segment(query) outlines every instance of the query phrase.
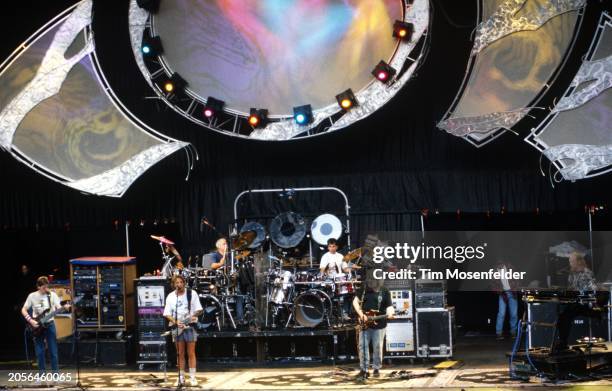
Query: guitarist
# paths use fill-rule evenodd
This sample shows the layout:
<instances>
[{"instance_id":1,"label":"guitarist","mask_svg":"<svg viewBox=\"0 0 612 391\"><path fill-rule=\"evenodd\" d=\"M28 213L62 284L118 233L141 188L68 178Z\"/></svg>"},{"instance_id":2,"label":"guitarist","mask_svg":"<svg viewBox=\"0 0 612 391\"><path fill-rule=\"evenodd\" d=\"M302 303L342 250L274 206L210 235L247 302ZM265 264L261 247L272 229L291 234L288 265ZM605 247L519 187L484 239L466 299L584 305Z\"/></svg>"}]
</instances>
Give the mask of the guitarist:
<instances>
[{"instance_id":1,"label":"guitarist","mask_svg":"<svg viewBox=\"0 0 612 391\"><path fill-rule=\"evenodd\" d=\"M371 343L373 352L373 377L379 377L382 364L383 341L385 336L387 320L394 318L394 309L389 290L383 286L383 280L375 279L370 275L363 286L358 290L353 301L353 306L359 318L360 323L362 326L359 335L359 347L360 370L357 378L362 381L369 377L369 349ZM375 321L371 321L368 314L382 316Z\"/></svg>"},{"instance_id":2,"label":"guitarist","mask_svg":"<svg viewBox=\"0 0 612 391\"><path fill-rule=\"evenodd\" d=\"M56 293L49 290L49 282L47 276L40 276L36 282L37 290L29 294L21 310L21 312L25 319L34 330L43 327L39 335L34 337L36 354L40 372L45 372L45 342L48 347L51 361L51 367L53 371L58 371L58 355L55 322L52 316L46 324L39 324L35 318L45 314L45 313L61 309L70 310L70 304L62 306L59 298ZM29 312L31 309L32 315Z\"/></svg>"},{"instance_id":3,"label":"guitarist","mask_svg":"<svg viewBox=\"0 0 612 391\"><path fill-rule=\"evenodd\" d=\"M176 289L167 296L163 315L169 322L177 327L177 332L173 333L173 339L176 344L177 356L177 364L179 368L179 378L176 386L185 384L184 369L184 358L185 350L187 350L190 379L190 386L197 386L196 371L196 362L195 347L197 339L197 334L195 329L190 325L197 322L197 316L202 313L202 307L198 295L194 290L185 288L185 278L181 275L175 275L172 279L172 285Z\"/></svg>"}]
</instances>

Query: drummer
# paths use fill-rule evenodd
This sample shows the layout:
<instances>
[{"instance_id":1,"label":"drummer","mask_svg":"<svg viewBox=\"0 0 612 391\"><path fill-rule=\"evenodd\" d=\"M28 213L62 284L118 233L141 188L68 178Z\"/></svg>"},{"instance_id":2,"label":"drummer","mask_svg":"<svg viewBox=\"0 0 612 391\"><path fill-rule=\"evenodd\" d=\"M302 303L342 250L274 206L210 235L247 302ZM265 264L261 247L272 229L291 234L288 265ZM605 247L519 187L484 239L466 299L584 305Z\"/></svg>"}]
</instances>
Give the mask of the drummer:
<instances>
[{"instance_id":1,"label":"drummer","mask_svg":"<svg viewBox=\"0 0 612 391\"><path fill-rule=\"evenodd\" d=\"M164 253L168 255L166 256L173 257L176 261L175 263L174 261L174 266L178 269L183 269L184 265L183 264L183 260L180 254L176 248L175 247L173 243L166 243L164 246Z\"/></svg>"},{"instance_id":2,"label":"drummer","mask_svg":"<svg viewBox=\"0 0 612 391\"><path fill-rule=\"evenodd\" d=\"M333 238L329 238L327 242L328 251L322 256L320 264L320 271L323 276L328 276L332 277L337 274L344 273L351 273L351 267L343 259L343 255L337 252L338 248L337 240Z\"/></svg>"},{"instance_id":3,"label":"drummer","mask_svg":"<svg viewBox=\"0 0 612 391\"><path fill-rule=\"evenodd\" d=\"M226 238L219 238L215 244L217 250L208 256L204 256L202 260L202 268L210 270L216 270L222 268L225 264L227 259L228 249L228 244Z\"/></svg>"}]
</instances>

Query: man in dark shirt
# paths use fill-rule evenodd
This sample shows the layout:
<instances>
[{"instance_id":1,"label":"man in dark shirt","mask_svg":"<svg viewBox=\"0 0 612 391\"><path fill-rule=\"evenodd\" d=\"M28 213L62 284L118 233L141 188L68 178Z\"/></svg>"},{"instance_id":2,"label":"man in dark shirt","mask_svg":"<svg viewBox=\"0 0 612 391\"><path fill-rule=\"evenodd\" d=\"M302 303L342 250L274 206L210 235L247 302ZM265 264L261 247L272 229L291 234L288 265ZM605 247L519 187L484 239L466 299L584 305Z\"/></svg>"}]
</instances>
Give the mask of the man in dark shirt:
<instances>
[{"instance_id":1,"label":"man in dark shirt","mask_svg":"<svg viewBox=\"0 0 612 391\"><path fill-rule=\"evenodd\" d=\"M353 301L353 306L360 320L364 323L368 319L365 313L368 311L373 310L382 315L386 314L388 319L392 319L394 315L394 310L390 292L383 285L383 280L378 280L371 277L365 281L365 285L358 290ZM360 371L357 379L364 380L369 377L368 366L369 368L369 350L370 344L372 344L373 356L373 377L379 377L382 364L382 360L383 342L385 335L387 323L387 319L379 319L375 324L364 330L362 329L359 336L359 345Z\"/></svg>"},{"instance_id":2,"label":"man in dark shirt","mask_svg":"<svg viewBox=\"0 0 612 391\"><path fill-rule=\"evenodd\" d=\"M207 254L202 257L202 267L209 270L216 270L224 266L227 260L228 256L228 246L226 238L220 238L215 242L216 251L210 254Z\"/></svg>"}]
</instances>

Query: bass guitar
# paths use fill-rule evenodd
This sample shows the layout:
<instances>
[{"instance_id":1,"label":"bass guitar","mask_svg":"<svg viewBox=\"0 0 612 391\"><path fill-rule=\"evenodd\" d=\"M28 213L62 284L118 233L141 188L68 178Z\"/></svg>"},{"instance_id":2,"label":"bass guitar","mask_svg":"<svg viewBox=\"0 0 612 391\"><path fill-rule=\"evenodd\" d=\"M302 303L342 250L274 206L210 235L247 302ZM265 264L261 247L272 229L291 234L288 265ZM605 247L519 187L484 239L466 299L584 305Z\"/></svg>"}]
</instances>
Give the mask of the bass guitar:
<instances>
[{"instance_id":1,"label":"bass guitar","mask_svg":"<svg viewBox=\"0 0 612 391\"><path fill-rule=\"evenodd\" d=\"M35 320L38 324L36 327L32 326L28 321L27 324L28 329L34 337L37 337L43 334L43 333L49 326L53 320L53 317L57 314L65 312L69 312L63 308L63 307L52 311L51 312L50 308L45 309L42 313L31 319ZM64 301L60 303L62 306L70 302L68 301ZM80 298L75 300L73 304L77 304Z\"/></svg>"},{"instance_id":2,"label":"bass guitar","mask_svg":"<svg viewBox=\"0 0 612 391\"><path fill-rule=\"evenodd\" d=\"M377 321L388 318L388 314L382 314L382 315L376 310L369 310L364 313L365 314L367 318L368 319L364 321L363 319L359 318L359 321L358 326L359 326L361 330L365 330L369 328L373 327L377 325Z\"/></svg>"}]
</instances>

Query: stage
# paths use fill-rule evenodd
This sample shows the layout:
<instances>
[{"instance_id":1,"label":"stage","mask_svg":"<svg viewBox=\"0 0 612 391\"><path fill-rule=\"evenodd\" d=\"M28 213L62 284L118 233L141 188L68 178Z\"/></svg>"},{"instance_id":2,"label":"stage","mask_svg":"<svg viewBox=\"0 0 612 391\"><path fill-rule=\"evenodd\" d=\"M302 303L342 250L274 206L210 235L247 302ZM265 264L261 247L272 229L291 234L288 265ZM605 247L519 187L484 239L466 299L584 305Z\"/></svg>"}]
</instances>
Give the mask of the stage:
<instances>
[{"instance_id":1,"label":"stage","mask_svg":"<svg viewBox=\"0 0 612 391\"><path fill-rule=\"evenodd\" d=\"M408 360L396 360L390 364L385 362L379 378L370 378L364 383L354 379L358 372L357 362L338 363L335 367L331 363L317 364L290 362L261 365L243 363L237 364L213 364L199 362L198 367L198 380L200 389L273 389L277 390L294 389L350 389L366 388L370 389L441 388L477 388L506 387L511 388L547 386L586 386L607 389L612 386L612 380L587 379L573 382L566 381L553 383L534 377L524 381L512 379L509 374L505 353L511 349L511 340L498 341L492 336L459 337L457 344L458 355L452 359L459 362L448 369L433 368L444 361L438 360L417 360L412 363ZM132 389L147 390L172 388L177 377L172 368L168 368L166 381L163 372L151 367L140 371L129 367L87 367L82 369L81 376L83 386L91 390L113 390ZM0 387L27 389L29 385L8 382L8 374L19 370L4 369L1 373ZM61 373L72 373L73 378L77 373L67 368L60 368ZM44 385L40 384L35 389L45 389ZM52 389L63 386L59 384L48 388ZM62 384L67 386L75 382Z\"/></svg>"}]
</instances>

